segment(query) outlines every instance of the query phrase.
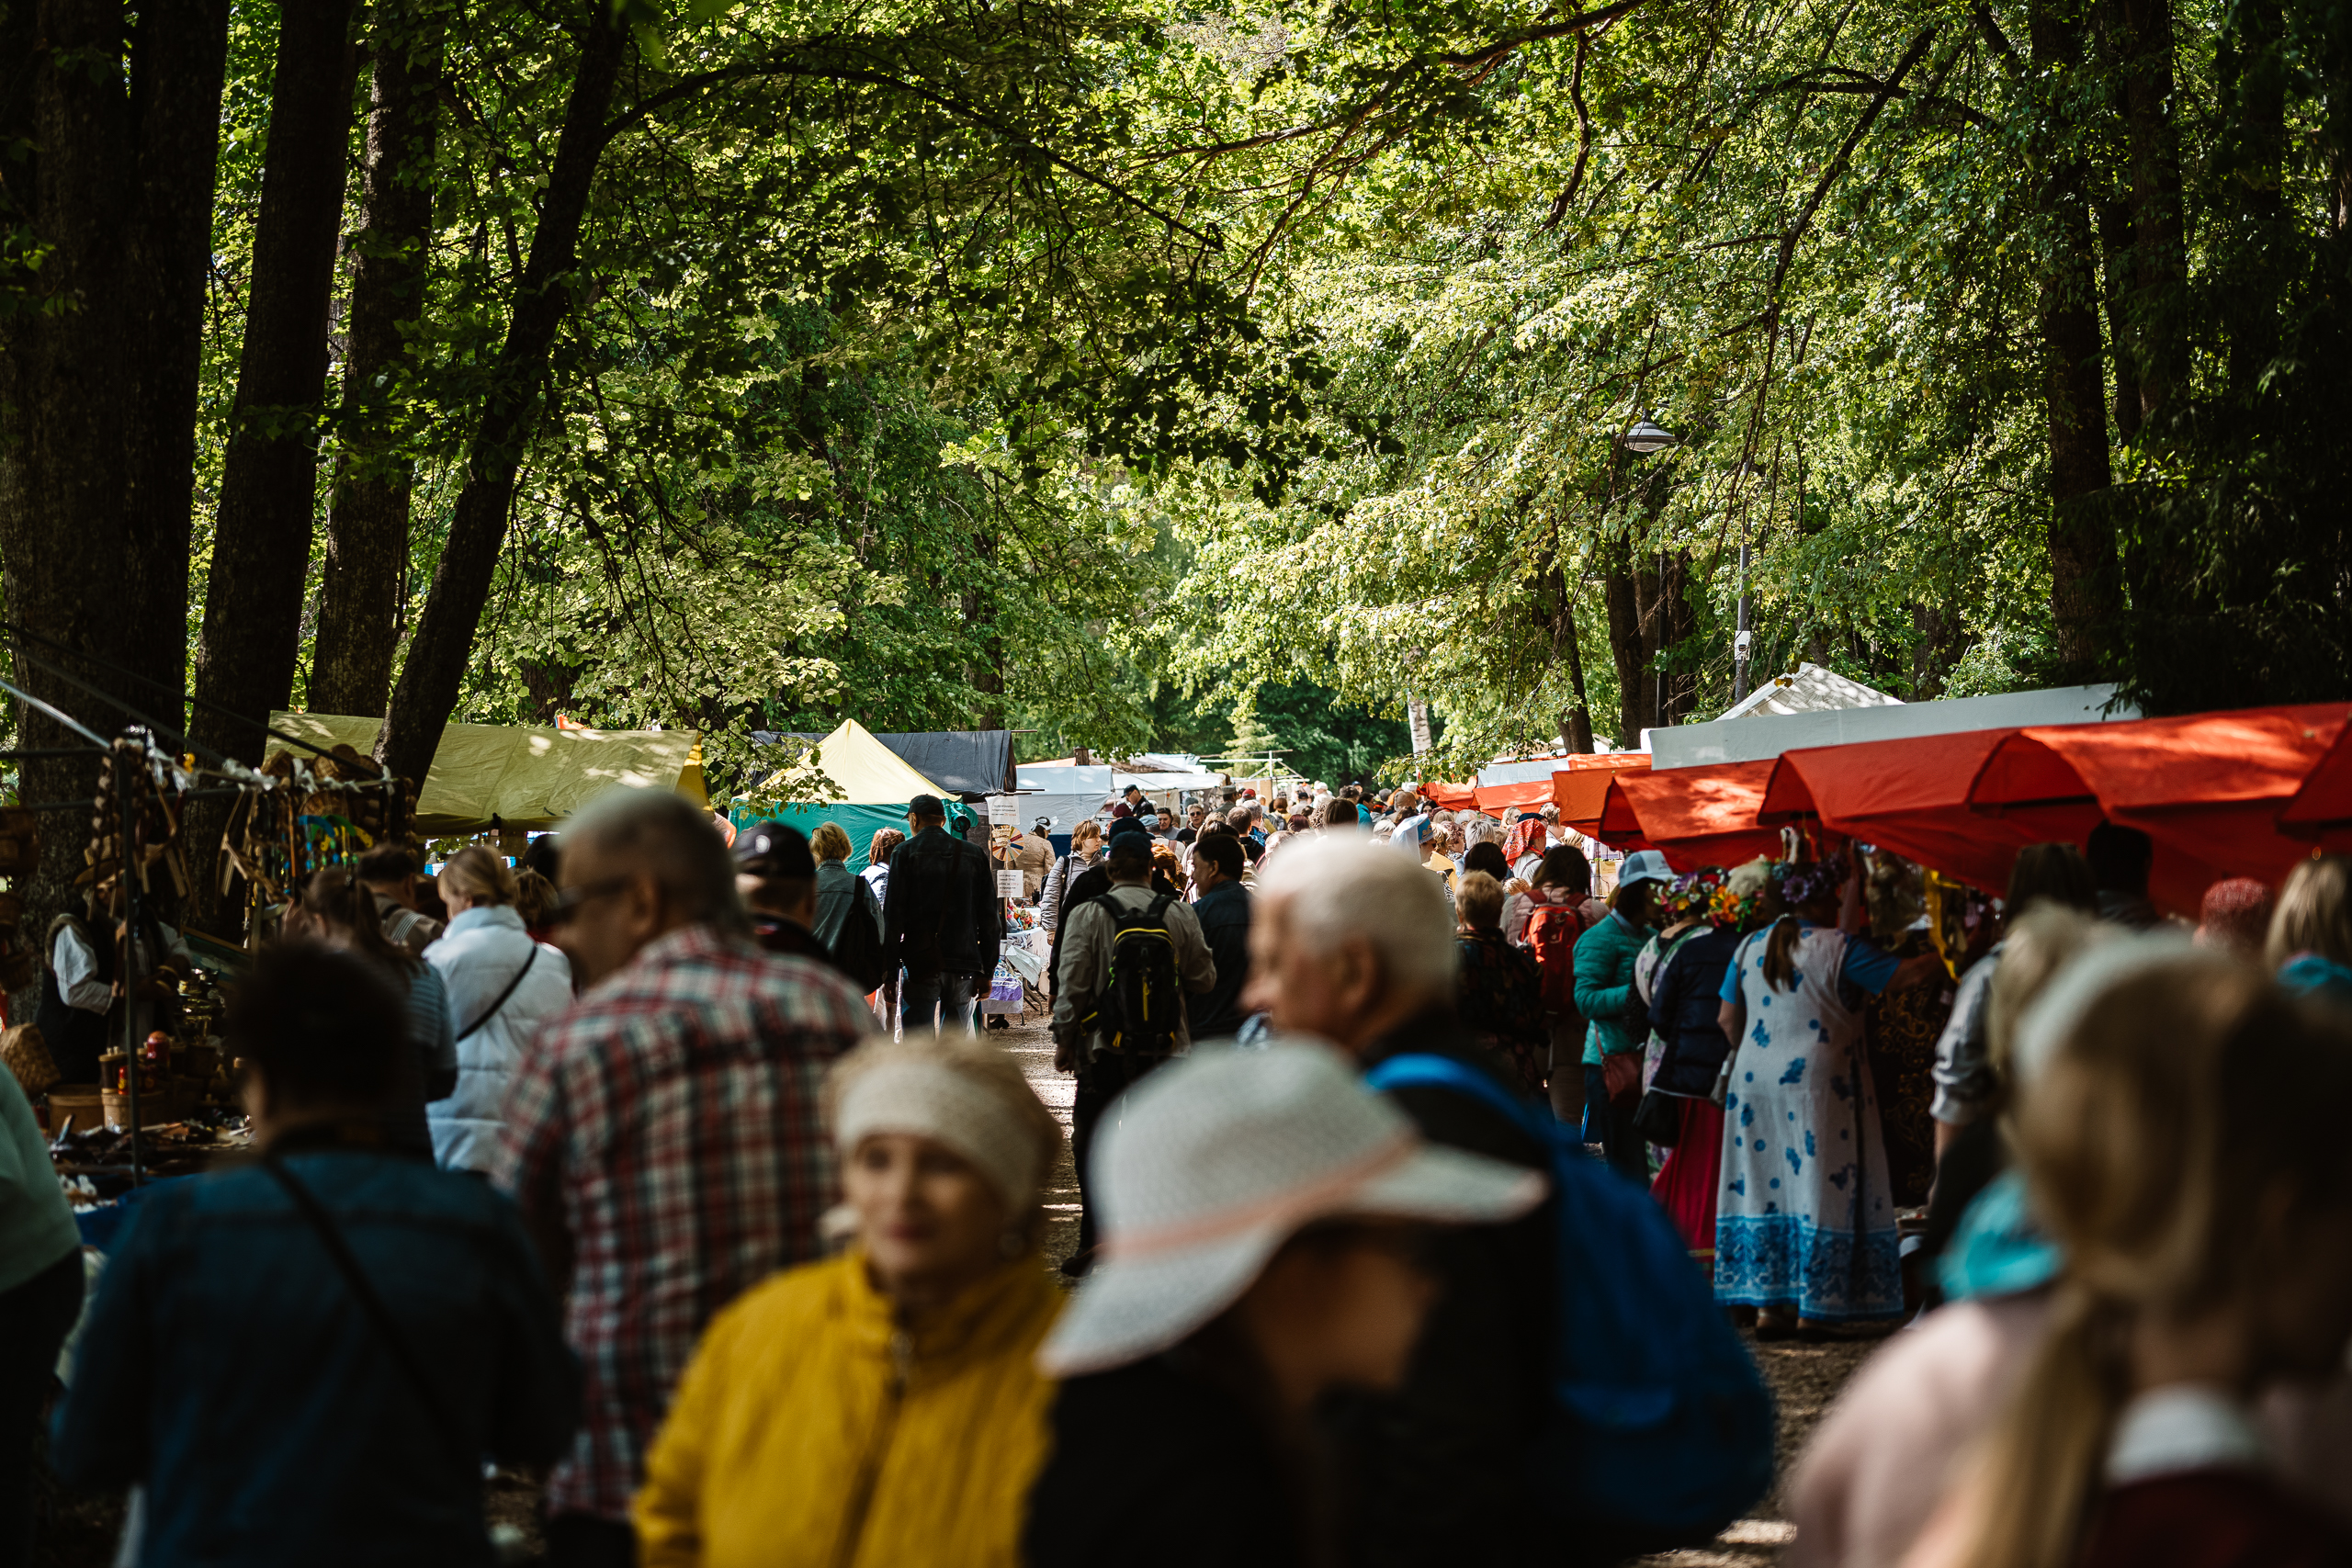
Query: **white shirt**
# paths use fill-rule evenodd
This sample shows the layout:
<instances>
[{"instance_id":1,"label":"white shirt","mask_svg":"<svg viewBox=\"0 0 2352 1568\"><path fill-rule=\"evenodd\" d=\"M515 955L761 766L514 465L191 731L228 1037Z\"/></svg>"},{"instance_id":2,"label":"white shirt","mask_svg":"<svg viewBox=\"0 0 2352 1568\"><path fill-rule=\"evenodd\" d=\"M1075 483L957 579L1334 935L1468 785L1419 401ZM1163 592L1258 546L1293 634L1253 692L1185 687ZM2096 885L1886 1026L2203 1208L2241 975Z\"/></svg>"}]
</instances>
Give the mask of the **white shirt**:
<instances>
[{"instance_id":1,"label":"white shirt","mask_svg":"<svg viewBox=\"0 0 2352 1568\"><path fill-rule=\"evenodd\" d=\"M2217 1387L2189 1383L2159 1388L2134 1397L2119 1418L2105 1463L2109 1485L2120 1485L2163 1474L2214 1468L2263 1468L2268 1463L2267 1449L2246 1410Z\"/></svg>"},{"instance_id":2,"label":"white shirt","mask_svg":"<svg viewBox=\"0 0 2352 1568\"><path fill-rule=\"evenodd\" d=\"M68 925L59 929L51 951L51 963L61 995L69 1007L102 1014L107 1010L112 996L109 983L95 977L97 965L96 954L75 926Z\"/></svg>"}]
</instances>

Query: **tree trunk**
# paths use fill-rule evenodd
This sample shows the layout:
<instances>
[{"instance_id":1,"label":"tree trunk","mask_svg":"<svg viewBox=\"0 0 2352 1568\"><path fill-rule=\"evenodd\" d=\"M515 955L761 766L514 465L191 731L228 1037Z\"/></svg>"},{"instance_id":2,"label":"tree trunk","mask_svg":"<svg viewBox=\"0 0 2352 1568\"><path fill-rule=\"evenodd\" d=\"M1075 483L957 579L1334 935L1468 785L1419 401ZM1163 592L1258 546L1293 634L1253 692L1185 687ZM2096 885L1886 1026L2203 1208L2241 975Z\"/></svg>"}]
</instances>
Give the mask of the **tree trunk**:
<instances>
[{"instance_id":1,"label":"tree trunk","mask_svg":"<svg viewBox=\"0 0 2352 1568\"><path fill-rule=\"evenodd\" d=\"M2043 344L2043 389L2051 462L2052 516L2048 537L2053 633L2059 663L2072 681L2086 681L2096 673L2121 607L2113 525L2106 504L2111 479L2107 433L2105 374L2093 244L2082 164L2059 103L2044 100L2041 130L2044 170L2036 198L2052 241L2040 280L2039 311ZM2074 0L2035 0L2028 18L2035 72L2047 94L2069 92L2084 60L2084 19Z\"/></svg>"},{"instance_id":2,"label":"tree trunk","mask_svg":"<svg viewBox=\"0 0 2352 1568\"><path fill-rule=\"evenodd\" d=\"M2263 371L2278 356L2286 274L2280 264L2296 242L2284 228L2281 181L2285 159L2286 68L2280 45L2283 24L2277 0L2241 0L2229 13L2234 32L2227 54L2234 69L2224 84L2223 112L2233 132L2225 166L2234 219L2240 227L2240 254L2251 262L2223 296L2228 324L2228 373L2231 390L2243 399L2255 395Z\"/></svg>"},{"instance_id":3,"label":"tree trunk","mask_svg":"<svg viewBox=\"0 0 2352 1568\"><path fill-rule=\"evenodd\" d=\"M282 11L262 193L254 232L247 314L195 671L197 695L228 712L199 711L193 723L197 737L225 753L256 762L264 753L268 714L291 700L316 491L315 426L327 369L327 319L341 215L352 100L351 0L312 0Z\"/></svg>"},{"instance_id":4,"label":"tree trunk","mask_svg":"<svg viewBox=\"0 0 2352 1568\"><path fill-rule=\"evenodd\" d=\"M430 236L439 77L443 60L443 16L436 6L413 4L384 9L375 42L362 226L354 241L343 394L343 427L325 531L323 576L307 705L314 712L377 716L384 711L390 693L401 589L407 558L412 465L394 450L401 434L403 387L414 366L405 333L422 310Z\"/></svg>"},{"instance_id":5,"label":"tree trunk","mask_svg":"<svg viewBox=\"0 0 2352 1568\"><path fill-rule=\"evenodd\" d=\"M2171 0L2117 0L2117 41L2123 74L2132 214L2135 326L2142 339L2139 373L2142 421L2153 416L2185 373L2187 357L2182 317L2188 281L2179 141L2173 117L2174 47Z\"/></svg>"},{"instance_id":6,"label":"tree trunk","mask_svg":"<svg viewBox=\"0 0 2352 1568\"><path fill-rule=\"evenodd\" d=\"M1621 750L1637 746L1642 729L1651 725L1650 682L1639 592L1628 546L1620 540L1605 549L1602 585L1611 649L1620 687L1620 732L1615 740Z\"/></svg>"},{"instance_id":7,"label":"tree trunk","mask_svg":"<svg viewBox=\"0 0 2352 1568\"><path fill-rule=\"evenodd\" d=\"M526 446L537 420L549 353L570 299L569 283L596 165L606 139L604 124L626 47L626 36L601 0L592 8L548 183L525 269L517 286L510 327L469 454L469 476L454 509L449 533L379 738L377 754L399 775L423 783L459 692L479 619L492 586Z\"/></svg>"},{"instance_id":8,"label":"tree trunk","mask_svg":"<svg viewBox=\"0 0 2352 1568\"><path fill-rule=\"evenodd\" d=\"M2127 448L2136 442L2141 423L2138 340L2128 318L2132 292L2132 216L2125 199L2102 200L2096 209L2102 258L2101 274L2109 358L2114 380L2112 412L2118 441Z\"/></svg>"},{"instance_id":9,"label":"tree trunk","mask_svg":"<svg viewBox=\"0 0 2352 1568\"><path fill-rule=\"evenodd\" d=\"M1588 754L1594 750L1590 712L1576 618L1576 582L1569 580L1566 572L1555 570L1559 608L1559 629L1556 641L1565 648L1575 704L1561 721L1560 735L1566 750L1573 754Z\"/></svg>"},{"instance_id":10,"label":"tree trunk","mask_svg":"<svg viewBox=\"0 0 2352 1568\"><path fill-rule=\"evenodd\" d=\"M12 638L15 681L106 734L129 722L130 714L53 676L40 664L54 663L170 727L182 722L175 693L185 676L186 583L196 393L227 22L226 0L149 0L127 38L121 0L12 0L0 17L0 142L37 151L0 164L0 223L26 228L46 253L39 272L11 279L30 290L32 308L0 317L0 561L8 614L29 631L107 660L102 667L29 637ZM82 904L73 886L87 838L85 813L45 813L39 867L14 888L26 901L23 929L37 938L55 913ZM18 773L19 799L33 802L89 798L96 782L96 757L26 758ZM18 713L17 744L38 750L70 745L72 734L28 707Z\"/></svg>"}]
</instances>

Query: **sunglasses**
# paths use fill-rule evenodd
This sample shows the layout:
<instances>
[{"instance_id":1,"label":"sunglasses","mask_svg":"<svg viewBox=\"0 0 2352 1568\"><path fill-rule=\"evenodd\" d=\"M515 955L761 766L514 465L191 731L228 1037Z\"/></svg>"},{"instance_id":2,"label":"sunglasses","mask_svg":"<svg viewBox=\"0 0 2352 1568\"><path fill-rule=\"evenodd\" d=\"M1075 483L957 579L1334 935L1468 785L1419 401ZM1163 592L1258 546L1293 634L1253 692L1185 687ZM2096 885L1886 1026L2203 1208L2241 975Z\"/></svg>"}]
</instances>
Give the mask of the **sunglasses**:
<instances>
[{"instance_id":1,"label":"sunglasses","mask_svg":"<svg viewBox=\"0 0 2352 1568\"><path fill-rule=\"evenodd\" d=\"M588 904L626 890L634 881L632 877L621 876L565 889L559 896L548 911L545 923L551 928L567 924Z\"/></svg>"}]
</instances>

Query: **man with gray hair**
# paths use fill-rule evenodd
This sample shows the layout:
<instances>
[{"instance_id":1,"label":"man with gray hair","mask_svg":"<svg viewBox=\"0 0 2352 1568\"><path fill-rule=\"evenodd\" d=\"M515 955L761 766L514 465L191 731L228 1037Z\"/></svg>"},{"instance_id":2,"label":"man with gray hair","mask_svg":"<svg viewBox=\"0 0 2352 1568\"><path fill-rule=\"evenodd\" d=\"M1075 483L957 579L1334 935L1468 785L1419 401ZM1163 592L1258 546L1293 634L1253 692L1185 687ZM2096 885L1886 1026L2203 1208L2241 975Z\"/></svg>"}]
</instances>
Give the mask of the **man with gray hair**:
<instances>
[{"instance_id":1,"label":"man with gray hair","mask_svg":"<svg viewBox=\"0 0 2352 1568\"><path fill-rule=\"evenodd\" d=\"M1426 1257L1444 1287L1423 1331L1405 1387L1340 1412L1339 1441L1356 1505L1343 1557L1384 1568L1527 1564L1574 1558L1574 1546L1552 1538L1527 1490L1527 1459L1547 1416L1557 1292L1553 1200L1510 1224L1450 1229L1429 1239ZM1250 937L1251 971L1241 1006L1268 1011L1277 1033L1319 1036L1350 1053L1366 1070L1393 1055L1427 1053L1459 1059L1509 1087L1516 1078L1481 1051L1455 1016L1457 944L1442 884L1419 863L1358 834L1330 834L1288 847L1259 878ZM1545 1171L1550 1153L1502 1112L1450 1089L1414 1086L1389 1092L1429 1140Z\"/></svg>"},{"instance_id":2,"label":"man with gray hair","mask_svg":"<svg viewBox=\"0 0 2352 1568\"><path fill-rule=\"evenodd\" d=\"M584 987L580 1000L539 1029L510 1089L493 1179L514 1194L556 1282L569 1282L567 1337L583 1365L583 1427L548 1485L547 1562L560 1568L634 1564L637 1549L628 1510L650 1445L702 1329L735 1295L778 1269L821 1256L818 1222L840 1194L819 1103L827 1066L873 1025L861 998L831 968L808 959L764 953L752 944L729 851L701 811L667 791L619 789L602 796L567 824L553 932Z\"/></svg>"}]
</instances>

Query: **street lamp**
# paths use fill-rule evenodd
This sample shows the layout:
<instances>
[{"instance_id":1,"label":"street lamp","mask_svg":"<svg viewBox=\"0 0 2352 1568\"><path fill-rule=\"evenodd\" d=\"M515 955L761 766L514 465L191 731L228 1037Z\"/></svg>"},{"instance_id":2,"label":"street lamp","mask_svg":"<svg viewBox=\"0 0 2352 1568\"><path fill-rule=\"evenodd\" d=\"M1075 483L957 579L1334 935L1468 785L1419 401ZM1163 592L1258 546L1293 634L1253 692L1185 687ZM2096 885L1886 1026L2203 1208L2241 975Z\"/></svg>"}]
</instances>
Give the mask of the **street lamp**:
<instances>
[{"instance_id":1,"label":"street lamp","mask_svg":"<svg viewBox=\"0 0 2352 1568\"><path fill-rule=\"evenodd\" d=\"M1680 438L1655 423L1653 417L1644 417L1620 438L1620 444L1628 450L1639 456L1647 456L1679 444Z\"/></svg>"}]
</instances>

